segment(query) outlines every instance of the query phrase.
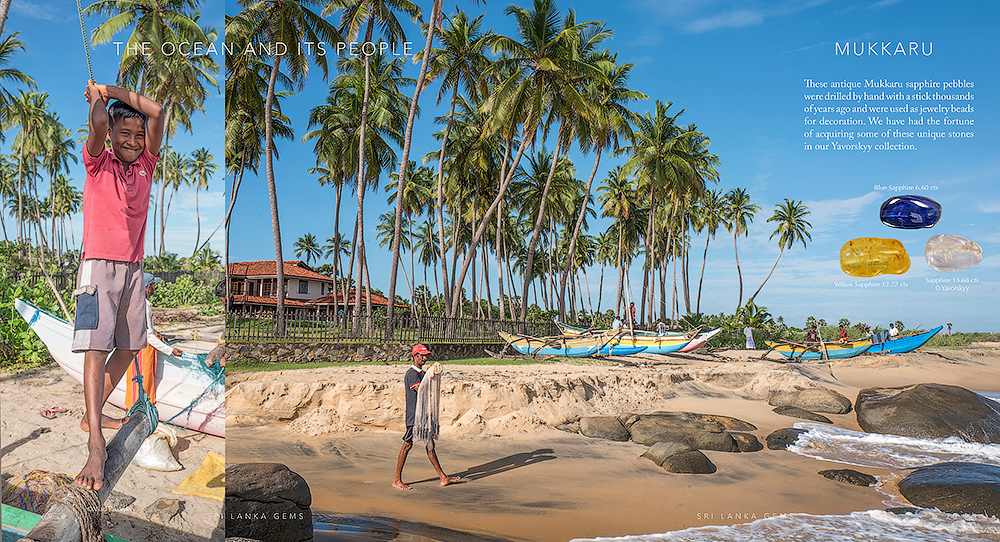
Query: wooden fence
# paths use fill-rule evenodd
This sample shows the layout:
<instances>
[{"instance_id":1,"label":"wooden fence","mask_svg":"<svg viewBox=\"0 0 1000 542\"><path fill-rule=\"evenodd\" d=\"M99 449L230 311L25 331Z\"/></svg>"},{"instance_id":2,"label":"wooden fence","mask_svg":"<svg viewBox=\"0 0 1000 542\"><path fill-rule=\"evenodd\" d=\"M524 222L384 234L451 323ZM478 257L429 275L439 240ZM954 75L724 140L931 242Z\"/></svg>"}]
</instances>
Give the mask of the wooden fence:
<instances>
[{"instance_id":1,"label":"wooden fence","mask_svg":"<svg viewBox=\"0 0 1000 542\"><path fill-rule=\"evenodd\" d=\"M265 310L257 311L242 310L228 312L225 334L227 342L319 342L323 343L358 342L492 344L503 343L497 332L519 333L535 336L548 336L560 333L552 321L530 322L465 318L448 318L436 316L395 315L390 323L384 314L362 315L287 315L284 333L277 333L277 322L272 311Z\"/></svg>"}]
</instances>

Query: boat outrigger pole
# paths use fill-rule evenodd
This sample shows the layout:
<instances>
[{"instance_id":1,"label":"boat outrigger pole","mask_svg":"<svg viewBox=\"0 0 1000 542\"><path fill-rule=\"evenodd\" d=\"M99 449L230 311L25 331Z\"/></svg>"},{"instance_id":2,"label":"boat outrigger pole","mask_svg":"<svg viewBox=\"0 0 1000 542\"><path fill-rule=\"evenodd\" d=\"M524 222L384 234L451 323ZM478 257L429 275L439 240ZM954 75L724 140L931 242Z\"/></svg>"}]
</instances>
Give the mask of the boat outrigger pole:
<instances>
[{"instance_id":1,"label":"boat outrigger pole","mask_svg":"<svg viewBox=\"0 0 1000 542\"><path fill-rule=\"evenodd\" d=\"M99 504L105 501L144 441L150 434L151 425L145 411L137 408L131 415L129 419L106 445L107 459L105 463L103 484L96 494ZM90 508L78 494L70 492L66 495L64 500L50 503L47 510L33 529L22 538L21 542L82 542L81 523L85 519L76 516L78 512L96 514L98 527L100 523L100 510L87 510Z\"/></svg>"}]
</instances>

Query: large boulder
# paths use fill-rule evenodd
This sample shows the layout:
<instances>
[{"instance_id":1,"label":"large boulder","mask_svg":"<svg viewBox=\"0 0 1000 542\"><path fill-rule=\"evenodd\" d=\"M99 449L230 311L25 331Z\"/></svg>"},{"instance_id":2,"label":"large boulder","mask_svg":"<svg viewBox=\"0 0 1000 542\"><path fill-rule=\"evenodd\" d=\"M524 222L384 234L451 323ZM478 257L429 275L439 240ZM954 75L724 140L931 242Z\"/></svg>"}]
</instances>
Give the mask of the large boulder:
<instances>
[{"instance_id":1,"label":"large boulder","mask_svg":"<svg viewBox=\"0 0 1000 542\"><path fill-rule=\"evenodd\" d=\"M852 407L850 400L836 391L823 388L811 388L791 391L773 391L768 398L769 405L777 407L792 406L811 412L818 412L838 414L849 413Z\"/></svg>"},{"instance_id":2,"label":"large boulder","mask_svg":"<svg viewBox=\"0 0 1000 542\"><path fill-rule=\"evenodd\" d=\"M833 469L820 471L817 473L832 480L848 484L866 487L875 485L879 482L874 476L851 469Z\"/></svg>"},{"instance_id":3,"label":"large boulder","mask_svg":"<svg viewBox=\"0 0 1000 542\"><path fill-rule=\"evenodd\" d=\"M284 465L275 463L226 464L225 528L227 536L279 542L304 542L313 540L313 532L311 510L311 493L304 479Z\"/></svg>"},{"instance_id":4,"label":"large boulder","mask_svg":"<svg viewBox=\"0 0 1000 542\"><path fill-rule=\"evenodd\" d=\"M730 434L734 439L740 452L755 452L763 449L763 445L759 441L753 434L740 432L730 432Z\"/></svg>"},{"instance_id":5,"label":"large boulder","mask_svg":"<svg viewBox=\"0 0 1000 542\"><path fill-rule=\"evenodd\" d=\"M711 474L717 471L715 466L701 451L692 449L684 443L674 442L658 442L650 447L642 456L649 459L669 472L689 474Z\"/></svg>"},{"instance_id":6,"label":"large boulder","mask_svg":"<svg viewBox=\"0 0 1000 542\"><path fill-rule=\"evenodd\" d=\"M729 431L752 431L757 429L753 425L738 419L722 416L684 412L656 412L629 417L625 424L631 434L631 440L641 444L650 445L660 442L678 442L698 450L713 450L730 452L739 451L739 446Z\"/></svg>"},{"instance_id":7,"label":"large boulder","mask_svg":"<svg viewBox=\"0 0 1000 542\"><path fill-rule=\"evenodd\" d=\"M828 418L822 415L811 412L795 406L779 406L772 409L775 413L785 416L813 421L821 423L832 424L832 421Z\"/></svg>"},{"instance_id":8,"label":"large boulder","mask_svg":"<svg viewBox=\"0 0 1000 542\"><path fill-rule=\"evenodd\" d=\"M783 428L775 431L768 435L765 440L768 449L775 450L783 450L794 444L801 434L807 432L806 430L793 428Z\"/></svg>"},{"instance_id":9,"label":"large boulder","mask_svg":"<svg viewBox=\"0 0 1000 542\"><path fill-rule=\"evenodd\" d=\"M579 420L579 430L581 434L590 437L624 442L630 440L630 433L618 418L613 416L602 416L598 417L584 417Z\"/></svg>"},{"instance_id":10,"label":"large boulder","mask_svg":"<svg viewBox=\"0 0 1000 542\"><path fill-rule=\"evenodd\" d=\"M962 514L981 514L1000 517L1000 467L976 463L952 462L917 468L899 482L900 493L912 504L927 508L936 508L944 512Z\"/></svg>"},{"instance_id":11,"label":"large boulder","mask_svg":"<svg viewBox=\"0 0 1000 542\"><path fill-rule=\"evenodd\" d=\"M897 435L930 439L957 436L969 442L990 443L1000 443L1000 414L985 400L975 393L961 387L939 384L917 384L898 388L867 388L860 391L855 406L858 424L865 432Z\"/></svg>"}]
</instances>

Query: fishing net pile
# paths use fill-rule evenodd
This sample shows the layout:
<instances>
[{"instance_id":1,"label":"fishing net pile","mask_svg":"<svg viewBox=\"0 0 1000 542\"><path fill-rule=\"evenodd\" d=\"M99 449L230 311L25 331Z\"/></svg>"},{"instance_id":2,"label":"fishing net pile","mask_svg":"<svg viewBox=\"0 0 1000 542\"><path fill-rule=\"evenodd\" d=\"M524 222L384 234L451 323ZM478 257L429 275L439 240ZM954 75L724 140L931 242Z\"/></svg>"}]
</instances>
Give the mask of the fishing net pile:
<instances>
[{"instance_id":1,"label":"fishing net pile","mask_svg":"<svg viewBox=\"0 0 1000 542\"><path fill-rule=\"evenodd\" d=\"M416 442L428 444L439 435L439 416L441 377L443 369L440 363L435 363L426 371L418 389L413 430L413 437Z\"/></svg>"}]
</instances>

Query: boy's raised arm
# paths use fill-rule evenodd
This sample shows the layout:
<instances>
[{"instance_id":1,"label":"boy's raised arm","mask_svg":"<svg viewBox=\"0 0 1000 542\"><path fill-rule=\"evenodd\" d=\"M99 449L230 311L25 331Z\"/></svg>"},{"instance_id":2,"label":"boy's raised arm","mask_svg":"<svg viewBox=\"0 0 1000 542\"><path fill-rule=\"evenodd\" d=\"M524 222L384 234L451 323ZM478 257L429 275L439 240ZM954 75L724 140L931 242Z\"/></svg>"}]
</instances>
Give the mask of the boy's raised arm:
<instances>
[{"instance_id":1,"label":"boy's raised arm","mask_svg":"<svg viewBox=\"0 0 1000 542\"><path fill-rule=\"evenodd\" d=\"M104 151L106 139L108 135L109 125L109 120L106 108L105 99L101 91L102 85L97 85L94 81L90 80L87 84L85 96L90 105L89 118L89 127L90 129L86 144L88 152L91 156L98 156Z\"/></svg>"},{"instance_id":2,"label":"boy's raised arm","mask_svg":"<svg viewBox=\"0 0 1000 542\"><path fill-rule=\"evenodd\" d=\"M115 86L107 85L105 95L109 99L120 100L147 116L147 120L145 133L146 149L155 156L159 156L160 148L164 132L163 113L162 105L140 94Z\"/></svg>"}]
</instances>

